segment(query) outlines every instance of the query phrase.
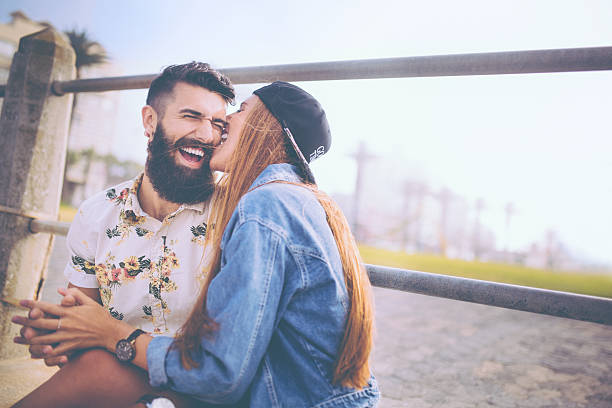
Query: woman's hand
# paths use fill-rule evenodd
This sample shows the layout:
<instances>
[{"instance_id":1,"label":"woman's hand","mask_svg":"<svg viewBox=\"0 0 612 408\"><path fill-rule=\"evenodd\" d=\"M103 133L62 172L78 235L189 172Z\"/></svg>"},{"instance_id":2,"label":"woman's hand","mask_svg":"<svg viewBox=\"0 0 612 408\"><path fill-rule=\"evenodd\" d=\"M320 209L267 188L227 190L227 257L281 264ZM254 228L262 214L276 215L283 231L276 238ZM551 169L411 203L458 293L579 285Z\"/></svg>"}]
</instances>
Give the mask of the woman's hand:
<instances>
[{"instance_id":1,"label":"woman's hand","mask_svg":"<svg viewBox=\"0 0 612 408\"><path fill-rule=\"evenodd\" d=\"M52 352L52 345L34 344L29 346L29 350L31 358L36 359L44 359L46 365L50 367L55 366L61 367L68 362L68 355L61 355L49 357L45 357L45 352ZM28 345L33 337L45 335L54 332L46 330L38 329L27 326L23 326L20 331L20 336L14 338L14 343ZM45 314L41 309L35 307L29 310L28 317L30 320L34 320L45 317L46 318L50 317ZM61 305L67 307L75 305L75 300L73 296L62 297ZM60 294L64 294L63 289L59 290Z\"/></svg>"},{"instance_id":2,"label":"woman's hand","mask_svg":"<svg viewBox=\"0 0 612 408\"><path fill-rule=\"evenodd\" d=\"M102 306L75 288L59 290L64 297L62 304L74 304L68 307L39 301L23 300L19 303L32 311L38 309L44 313L43 317L33 319L21 316L14 316L12 321L23 326L40 330L53 331L52 333L36 336L26 340L31 345L44 345L57 344L54 348L44 347L43 352L45 358L55 357L65 355L73 351L96 347L101 347L114 352L117 341L128 336L134 328L113 318ZM56 316L56 319L49 316Z\"/></svg>"}]
</instances>

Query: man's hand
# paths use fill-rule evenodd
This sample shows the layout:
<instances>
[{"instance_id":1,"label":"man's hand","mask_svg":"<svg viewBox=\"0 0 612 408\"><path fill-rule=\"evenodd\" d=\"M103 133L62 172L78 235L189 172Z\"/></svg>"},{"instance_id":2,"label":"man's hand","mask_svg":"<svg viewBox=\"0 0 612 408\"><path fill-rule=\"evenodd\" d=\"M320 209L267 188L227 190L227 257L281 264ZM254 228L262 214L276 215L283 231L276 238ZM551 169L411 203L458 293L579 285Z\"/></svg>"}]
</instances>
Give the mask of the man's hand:
<instances>
[{"instance_id":1,"label":"man's hand","mask_svg":"<svg viewBox=\"0 0 612 408\"><path fill-rule=\"evenodd\" d=\"M68 355L44 357L53 351L53 345L46 345L30 344L32 338L52 333L52 330L37 329L29 326L24 326L20 331L20 337L15 337L13 342L26 345L30 343L29 350L32 359L44 359L46 365L50 367L55 366L61 367L68 362ZM28 319L35 320L42 318L46 318L51 317L46 314L39 308L32 308L28 314ZM61 305L67 307L74 306L76 302L75 298L71 296L66 296L62 298Z\"/></svg>"},{"instance_id":2,"label":"man's hand","mask_svg":"<svg viewBox=\"0 0 612 408\"><path fill-rule=\"evenodd\" d=\"M60 306L43 301L21 300L20 305L32 310L37 308L43 311L47 317L32 319L22 316L16 315L12 317L11 322L25 326L50 331L49 334L36 336L27 341L30 345L54 345L49 353L44 351L45 357L59 357L75 351L98 347L104 348L114 352L117 341L126 337L135 329L129 325L116 319L109 314L108 310L76 288L60 289L57 291L64 296L65 300Z\"/></svg>"}]
</instances>

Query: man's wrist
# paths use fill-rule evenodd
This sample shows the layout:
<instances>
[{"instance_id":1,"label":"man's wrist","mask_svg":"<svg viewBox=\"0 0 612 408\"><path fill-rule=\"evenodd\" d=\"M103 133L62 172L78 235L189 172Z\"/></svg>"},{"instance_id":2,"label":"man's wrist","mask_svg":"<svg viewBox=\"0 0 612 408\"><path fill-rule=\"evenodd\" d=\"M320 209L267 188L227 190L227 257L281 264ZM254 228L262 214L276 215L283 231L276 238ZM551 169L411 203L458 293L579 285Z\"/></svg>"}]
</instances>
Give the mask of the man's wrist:
<instances>
[{"instance_id":1,"label":"man's wrist","mask_svg":"<svg viewBox=\"0 0 612 408\"><path fill-rule=\"evenodd\" d=\"M116 346L119 341L128 337L135 329L135 328L131 326L126 323L120 321L116 321L116 327L110 331L105 344L105 348L109 351L114 354L116 349Z\"/></svg>"}]
</instances>

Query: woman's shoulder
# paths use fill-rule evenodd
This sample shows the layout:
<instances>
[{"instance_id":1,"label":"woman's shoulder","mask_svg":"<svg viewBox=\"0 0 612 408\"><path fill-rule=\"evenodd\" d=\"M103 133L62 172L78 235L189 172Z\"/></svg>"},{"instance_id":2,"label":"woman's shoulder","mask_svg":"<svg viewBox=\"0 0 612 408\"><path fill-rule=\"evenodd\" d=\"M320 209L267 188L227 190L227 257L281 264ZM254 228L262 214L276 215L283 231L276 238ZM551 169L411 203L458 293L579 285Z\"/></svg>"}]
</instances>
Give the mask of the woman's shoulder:
<instances>
[{"instance_id":1,"label":"woman's shoulder","mask_svg":"<svg viewBox=\"0 0 612 408\"><path fill-rule=\"evenodd\" d=\"M241 209L246 214L258 213L260 214L279 215L287 212L291 213L299 209L300 213L317 210L320 206L313 192L306 186L302 184L278 180L263 184L253 189L243 196L240 202Z\"/></svg>"},{"instance_id":2,"label":"woman's shoulder","mask_svg":"<svg viewBox=\"0 0 612 408\"><path fill-rule=\"evenodd\" d=\"M317 230L327 225L325 213L313 192L303 185L277 181L273 181L259 186L245 194L239 202L236 221L242 224L249 222L256 222L267 228L280 232L284 237L291 237L292 242L297 239L295 233L298 231ZM304 238L303 232L297 235Z\"/></svg>"},{"instance_id":3,"label":"woman's shoulder","mask_svg":"<svg viewBox=\"0 0 612 408\"><path fill-rule=\"evenodd\" d=\"M306 203L310 204L317 202L316 198L310 189L302 183L297 171L296 167L286 163L270 164L256 179L249 190L241 199L241 204L244 211L260 211L267 213L292 209L296 206L300 206Z\"/></svg>"},{"instance_id":4,"label":"woman's shoulder","mask_svg":"<svg viewBox=\"0 0 612 408\"><path fill-rule=\"evenodd\" d=\"M299 242L327 226L325 213L313 191L308 186L301 183L293 166L286 164L269 165L253 184L250 190L242 197L234 214L233 223L242 224L250 222L254 222L280 233L285 237L290 237L289 242Z\"/></svg>"}]
</instances>

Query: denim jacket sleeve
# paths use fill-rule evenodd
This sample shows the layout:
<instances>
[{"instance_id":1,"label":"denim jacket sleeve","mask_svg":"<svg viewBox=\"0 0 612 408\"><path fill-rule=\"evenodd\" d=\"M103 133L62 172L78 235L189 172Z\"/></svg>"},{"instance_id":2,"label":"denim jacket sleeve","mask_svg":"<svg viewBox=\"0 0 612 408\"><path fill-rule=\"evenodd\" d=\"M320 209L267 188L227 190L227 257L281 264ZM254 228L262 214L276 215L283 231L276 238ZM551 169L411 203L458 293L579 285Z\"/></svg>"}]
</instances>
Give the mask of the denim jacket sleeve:
<instances>
[{"instance_id":1,"label":"denim jacket sleeve","mask_svg":"<svg viewBox=\"0 0 612 408\"><path fill-rule=\"evenodd\" d=\"M257 219L250 219L239 224L235 218L228 226L222 249L223 255L221 269L209 287L207 305L209 315L220 325L213 337L200 340L204 351L199 360L199 367L187 370L182 367L178 351L169 347L173 339L165 337L155 337L146 349L151 386L167 386L179 392L188 393L208 402L222 404L233 403L239 400L248 388L265 353L277 322L277 312L283 289L286 270L297 270L283 236Z\"/></svg>"}]
</instances>

